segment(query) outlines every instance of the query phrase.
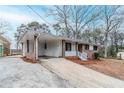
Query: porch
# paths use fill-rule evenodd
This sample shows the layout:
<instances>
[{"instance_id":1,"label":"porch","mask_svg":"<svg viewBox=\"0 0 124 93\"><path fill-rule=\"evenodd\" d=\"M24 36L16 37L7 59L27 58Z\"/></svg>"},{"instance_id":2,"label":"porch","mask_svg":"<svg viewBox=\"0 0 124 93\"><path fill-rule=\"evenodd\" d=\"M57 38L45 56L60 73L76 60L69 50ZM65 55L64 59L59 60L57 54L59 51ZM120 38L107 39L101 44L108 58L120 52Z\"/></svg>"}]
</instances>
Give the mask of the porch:
<instances>
[{"instance_id":1,"label":"porch","mask_svg":"<svg viewBox=\"0 0 124 93\"><path fill-rule=\"evenodd\" d=\"M93 59L93 55L95 51L96 53L98 51L98 47L95 45L88 44L77 42L75 42L65 41L65 48L66 46L65 51L65 57L68 56L72 56L72 57L76 56L80 58L81 60L85 60L85 61L89 59Z\"/></svg>"}]
</instances>

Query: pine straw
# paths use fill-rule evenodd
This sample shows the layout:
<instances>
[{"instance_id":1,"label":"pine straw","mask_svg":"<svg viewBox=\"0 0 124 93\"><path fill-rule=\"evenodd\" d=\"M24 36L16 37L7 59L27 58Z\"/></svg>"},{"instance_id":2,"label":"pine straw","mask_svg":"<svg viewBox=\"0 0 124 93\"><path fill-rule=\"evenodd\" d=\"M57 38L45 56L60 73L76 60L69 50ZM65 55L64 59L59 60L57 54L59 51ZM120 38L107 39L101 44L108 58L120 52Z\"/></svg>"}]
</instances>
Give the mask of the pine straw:
<instances>
[{"instance_id":1,"label":"pine straw","mask_svg":"<svg viewBox=\"0 0 124 93\"><path fill-rule=\"evenodd\" d=\"M64 57L67 59L75 63L82 65L95 64L96 64L101 60L93 60L83 61L81 60L77 57L72 56L70 57Z\"/></svg>"},{"instance_id":2,"label":"pine straw","mask_svg":"<svg viewBox=\"0 0 124 93\"><path fill-rule=\"evenodd\" d=\"M31 59L24 57L20 57L22 58L24 62L33 63L33 64L38 63L36 60Z\"/></svg>"},{"instance_id":3,"label":"pine straw","mask_svg":"<svg viewBox=\"0 0 124 93\"><path fill-rule=\"evenodd\" d=\"M82 65L86 67L94 70L105 74L119 79L124 80L124 63L120 60L116 60L114 59L110 60L112 59L107 59L95 60L81 61L79 58L75 57L66 57L66 59L70 60L75 63Z\"/></svg>"}]
</instances>

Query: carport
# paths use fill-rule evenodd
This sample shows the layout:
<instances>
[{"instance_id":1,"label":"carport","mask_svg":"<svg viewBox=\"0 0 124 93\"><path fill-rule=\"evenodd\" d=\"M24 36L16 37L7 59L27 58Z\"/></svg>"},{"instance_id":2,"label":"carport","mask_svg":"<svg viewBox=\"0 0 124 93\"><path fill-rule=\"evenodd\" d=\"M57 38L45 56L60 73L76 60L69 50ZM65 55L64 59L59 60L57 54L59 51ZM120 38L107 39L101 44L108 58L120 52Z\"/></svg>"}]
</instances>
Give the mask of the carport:
<instances>
[{"instance_id":1,"label":"carport","mask_svg":"<svg viewBox=\"0 0 124 93\"><path fill-rule=\"evenodd\" d=\"M51 35L44 33L41 34L37 32L33 31L30 31L26 32L23 36L23 37L20 42L21 42L22 46L23 56L25 56L29 58L37 60L39 56L40 57L44 56L53 57L58 57L62 56L62 45L61 47L62 42L61 38L57 37L55 37L52 35Z\"/></svg>"}]
</instances>

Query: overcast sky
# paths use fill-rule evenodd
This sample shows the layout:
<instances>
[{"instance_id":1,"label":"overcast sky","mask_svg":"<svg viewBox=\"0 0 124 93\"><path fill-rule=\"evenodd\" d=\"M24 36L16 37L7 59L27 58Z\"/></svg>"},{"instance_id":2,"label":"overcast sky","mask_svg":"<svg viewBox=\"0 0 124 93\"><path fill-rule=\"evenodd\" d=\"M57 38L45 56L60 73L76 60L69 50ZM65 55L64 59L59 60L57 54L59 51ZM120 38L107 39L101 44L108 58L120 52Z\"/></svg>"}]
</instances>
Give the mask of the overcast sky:
<instances>
[{"instance_id":1,"label":"overcast sky","mask_svg":"<svg viewBox=\"0 0 124 93\"><path fill-rule=\"evenodd\" d=\"M41 18L32 11L29 7L25 6L2 6L1 4L0 9L0 19L2 19L10 23L11 27L11 30L5 33L5 35L6 37L11 39L11 48L15 48L15 43L16 45L14 38L14 33L15 33L18 26L23 23L24 24L28 23L32 21L37 21L41 23L45 23ZM48 17L46 17L46 12L47 12L49 7L53 7L51 6L40 6L36 5L38 6L31 6L34 10L38 12L42 17L50 23L52 23L52 18Z\"/></svg>"}]
</instances>

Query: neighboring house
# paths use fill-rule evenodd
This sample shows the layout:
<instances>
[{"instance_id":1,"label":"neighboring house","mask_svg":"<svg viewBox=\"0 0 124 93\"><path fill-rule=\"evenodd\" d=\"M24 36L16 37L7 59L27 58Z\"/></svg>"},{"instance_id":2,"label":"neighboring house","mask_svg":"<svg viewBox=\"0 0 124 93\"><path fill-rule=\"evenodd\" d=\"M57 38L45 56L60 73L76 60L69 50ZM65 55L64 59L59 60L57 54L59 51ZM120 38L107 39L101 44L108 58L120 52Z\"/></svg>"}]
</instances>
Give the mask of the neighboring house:
<instances>
[{"instance_id":1,"label":"neighboring house","mask_svg":"<svg viewBox=\"0 0 124 93\"><path fill-rule=\"evenodd\" d=\"M119 53L118 51L117 56L119 59L124 59L124 51L120 52Z\"/></svg>"},{"instance_id":2,"label":"neighboring house","mask_svg":"<svg viewBox=\"0 0 124 93\"><path fill-rule=\"evenodd\" d=\"M81 59L83 60L87 60L88 58L91 59L93 58L93 53L98 51L98 47L100 46L94 44L88 43L87 43L84 41L76 39L75 41L75 39L71 39L58 36L51 35L46 33L40 32L40 33L36 31L28 31L24 33L20 38L18 42L22 44L22 48L23 56L37 60L39 56L40 57L44 56L53 57L60 57L73 56L77 56Z\"/></svg>"},{"instance_id":3,"label":"neighboring house","mask_svg":"<svg viewBox=\"0 0 124 93\"><path fill-rule=\"evenodd\" d=\"M10 55L10 43L7 39L2 36L0 36L0 56L6 56Z\"/></svg>"}]
</instances>

